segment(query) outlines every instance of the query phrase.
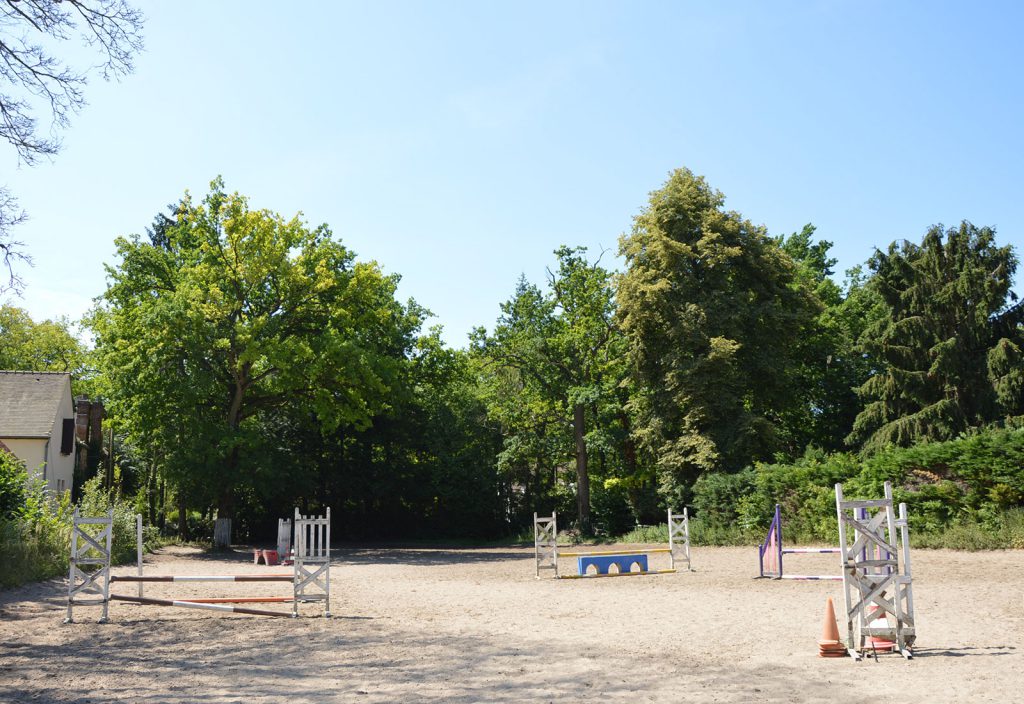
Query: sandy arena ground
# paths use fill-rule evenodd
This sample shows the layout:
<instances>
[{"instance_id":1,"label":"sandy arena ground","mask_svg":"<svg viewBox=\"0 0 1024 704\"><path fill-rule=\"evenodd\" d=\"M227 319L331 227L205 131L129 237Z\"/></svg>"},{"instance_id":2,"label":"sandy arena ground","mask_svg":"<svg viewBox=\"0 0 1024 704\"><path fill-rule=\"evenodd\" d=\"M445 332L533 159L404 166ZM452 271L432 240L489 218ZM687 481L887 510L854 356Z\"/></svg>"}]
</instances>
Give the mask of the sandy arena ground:
<instances>
[{"instance_id":1,"label":"sandy arena ground","mask_svg":"<svg viewBox=\"0 0 1024 704\"><path fill-rule=\"evenodd\" d=\"M693 548L694 573L590 580L535 580L532 548L454 550L434 549L336 550L332 571L333 619L321 619L314 604L303 605L301 619L276 619L112 602L110 624L97 625L99 607L76 608L76 623L62 626L67 590L60 579L0 593L0 702L267 702L541 702L548 701L727 702L897 701L944 702L1024 702L1024 551L973 553L917 550L913 554L919 640L912 663L892 654L868 662L815 657L827 595L841 604L841 583L755 580L755 548ZM175 547L147 558L146 574L238 574L280 570L256 565L243 553L217 558ZM146 596L161 597L288 594L289 584L146 584ZM789 567L802 573L835 573L835 555L793 557ZM136 585L115 583L116 592L134 595ZM121 567L114 573L133 574L135 567ZM668 558L657 554L652 569Z\"/></svg>"}]
</instances>

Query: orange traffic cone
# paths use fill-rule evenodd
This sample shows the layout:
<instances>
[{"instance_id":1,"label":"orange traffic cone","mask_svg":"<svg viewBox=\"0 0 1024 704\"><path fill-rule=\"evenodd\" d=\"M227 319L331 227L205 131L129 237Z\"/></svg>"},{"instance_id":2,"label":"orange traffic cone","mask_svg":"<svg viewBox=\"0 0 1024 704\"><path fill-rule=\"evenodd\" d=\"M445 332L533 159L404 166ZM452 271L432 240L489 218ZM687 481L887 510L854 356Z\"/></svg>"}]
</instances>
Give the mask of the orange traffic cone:
<instances>
[{"instance_id":1,"label":"orange traffic cone","mask_svg":"<svg viewBox=\"0 0 1024 704\"><path fill-rule=\"evenodd\" d=\"M843 657L847 655L847 649L840 640L838 628L832 598L828 597L826 605L826 609L823 626L822 638L819 642L819 657Z\"/></svg>"}]
</instances>

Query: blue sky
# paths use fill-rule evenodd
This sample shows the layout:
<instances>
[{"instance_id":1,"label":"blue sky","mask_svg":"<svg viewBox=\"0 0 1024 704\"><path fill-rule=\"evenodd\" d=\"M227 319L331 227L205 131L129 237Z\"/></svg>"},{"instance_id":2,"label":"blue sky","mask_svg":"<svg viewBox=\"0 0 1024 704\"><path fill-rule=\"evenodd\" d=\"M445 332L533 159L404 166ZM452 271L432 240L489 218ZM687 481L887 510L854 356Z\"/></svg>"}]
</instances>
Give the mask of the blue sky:
<instances>
[{"instance_id":1,"label":"blue sky","mask_svg":"<svg viewBox=\"0 0 1024 704\"><path fill-rule=\"evenodd\" d=\"M133 75L118 83L91 82L87 107L64 134L64 150L50 163L19 169L12 149L0 149L0 181L10 187L32 219L16 231L35 260L21 304L38 320L63 315L77 319L104 288L103 262L113 262L113 237L141 231L187 189L201 195L217 174L258 206L324 223L359 256L402 276L401 298L413 297L434 312L450 344L462 347L472 326L492 325L520 275L541 284L560 244L583 245L615 267L617 239L672 168L687 166L726 194L726 205L776 234L794 232L810 221L833 246L840 271L865 261L873 250L899 238L919 239L930 224L969 221L998 228L998 241L1024 251L1024 119L1024 49L1019 39L1024 6L1016 3L882 2L527 3L445 2L304 4L180 1L147 5L146 46Z\"/></svg>"}]
</instances>

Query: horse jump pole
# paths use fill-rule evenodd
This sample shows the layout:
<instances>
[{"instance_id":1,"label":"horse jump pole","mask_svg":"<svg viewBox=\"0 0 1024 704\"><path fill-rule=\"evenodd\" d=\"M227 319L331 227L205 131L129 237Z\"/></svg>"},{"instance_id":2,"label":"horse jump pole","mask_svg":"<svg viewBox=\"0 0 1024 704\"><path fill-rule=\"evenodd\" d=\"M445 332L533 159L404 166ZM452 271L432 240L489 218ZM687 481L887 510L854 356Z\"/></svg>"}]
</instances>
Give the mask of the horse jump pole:
<instances>
[{"instance_id":1,"label":"horse jump pole","mask_svg":"<svg viewBox=\"0 0 1024 704\"><path fill-rule=\"evenodd\" d=\"M110 582L291 582L295 579L292 574L272 574L264 575L255 574L251 575L203 575L199 576L187 575L161 575L143 576L127 575L121 576L113 574L110 578Z\"/></svg>"},{"instance_id":2,"label":"horse jump pole","mask_svg":"<svg viewBox=\"0 0 1024 704\"><path fill-rule=\"evenodd\" d=\"M115 595L111 594L109 599L141 604L189 608L241 614L290 618L291 614L287 612L280 612L233 606L216 603L207 603L199 601L175 600L168 600L145 597L136 597L124 595Z\"/></svg>"},{"instance_id":3,"label":"horse jump pole","mask_svg":"<svg viewBox=\"0 0 1024 704\"><path fill-rule=\"evenodd\" d=\"M324 617L330 617L330 508L326 508L325 516L302 516L296 508L293 526L296 534L293 572L286 573L227 575L144 575L142 555L143 539L140 515L136 521L137 553L137 575L110 575L113 520L112 510L102 517L83 517L76 511L73 518L66 623L73 623L73 606L102 605L103 611L100 621L106 623L109 601L120 601L148 605L181 607L260 616L298 617L298 602L324 601ZM216 597L176 599L155 599L142 596L145 582L288 582L293 584L293 596L243 597ZM292 612L278 612L229 605L239 603L285 603L292 603ZM138 585L138 596L109 594L109 585L114 582L132 582Z\"/></svg>"}]
</instances>

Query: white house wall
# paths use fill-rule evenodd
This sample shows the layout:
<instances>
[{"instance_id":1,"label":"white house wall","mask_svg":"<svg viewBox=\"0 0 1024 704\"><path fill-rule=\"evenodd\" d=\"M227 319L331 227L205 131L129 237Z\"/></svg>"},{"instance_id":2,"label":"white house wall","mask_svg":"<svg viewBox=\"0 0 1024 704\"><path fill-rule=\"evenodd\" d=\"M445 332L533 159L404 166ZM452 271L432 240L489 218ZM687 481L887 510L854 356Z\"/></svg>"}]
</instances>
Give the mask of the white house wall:
<instances>
[{"instance_id":1,"label":"white house wall","mask_svg":"<svg viewBox=\"0 0 1024 704\"><path fill-rule=\"evenodd\" d=\"M60 404L56 413L48 449L47 468L47 476L48 488L55 493L71 490L72 485L74 466L74 449L68 456L60 453L64 419L74 419L75 415L70 390L70 384L68 384L67 393L62 395Z\"/></svg>"},{"instance_id":2,"label":"white house wall","mask_svg":"<svg viewBox=\"0 0 1024 704\"><path fill-rule=\"evenodd\" d=\"M3 442L27 467L30 477L43 474L42 466L46 461L46 447L47 439L43 438L14 439L9 438L0 438ZM46 473L47 478L49 481L49 473Z\"/></svg>"}]
</instances>

